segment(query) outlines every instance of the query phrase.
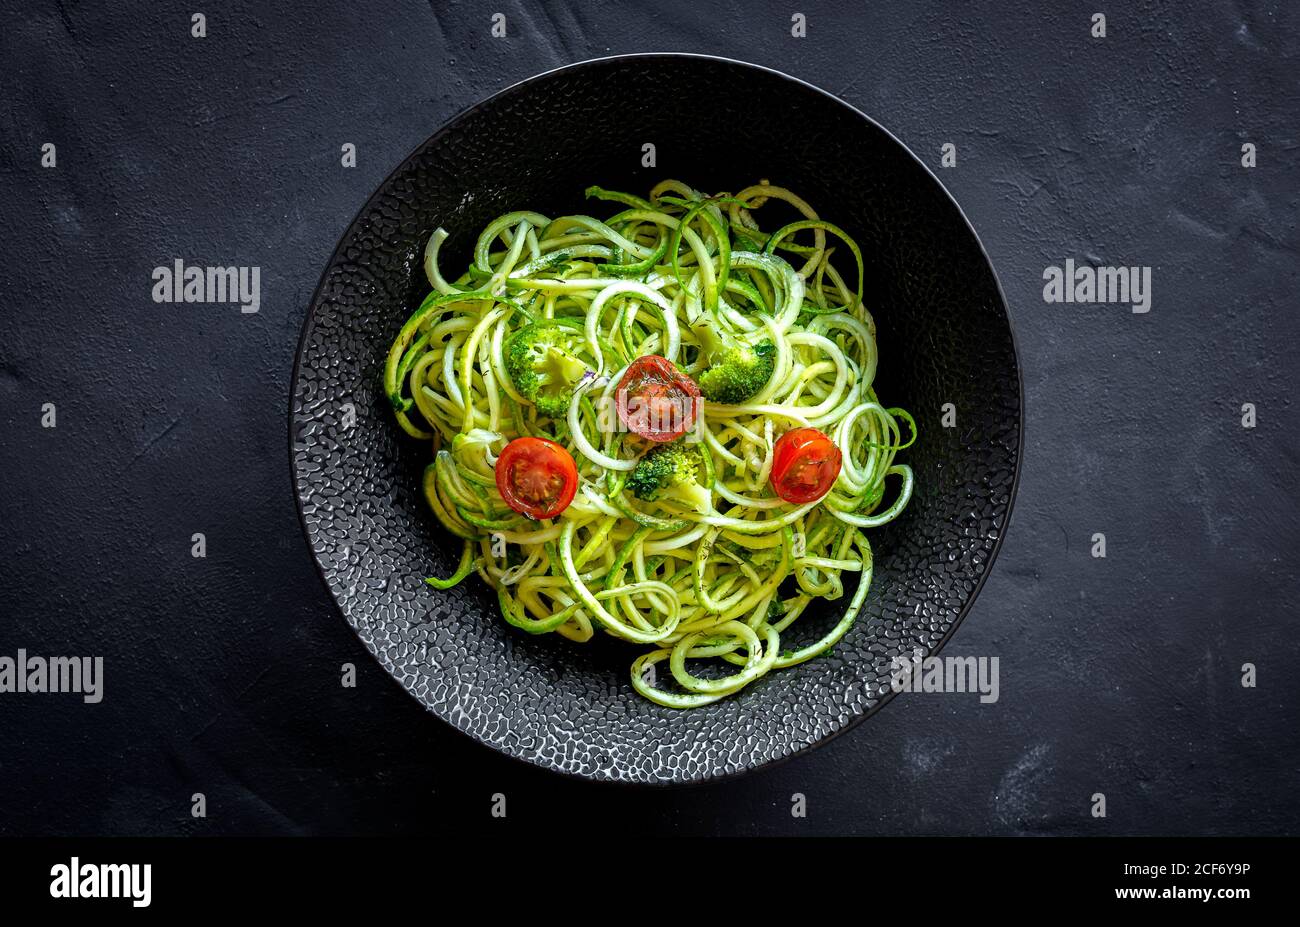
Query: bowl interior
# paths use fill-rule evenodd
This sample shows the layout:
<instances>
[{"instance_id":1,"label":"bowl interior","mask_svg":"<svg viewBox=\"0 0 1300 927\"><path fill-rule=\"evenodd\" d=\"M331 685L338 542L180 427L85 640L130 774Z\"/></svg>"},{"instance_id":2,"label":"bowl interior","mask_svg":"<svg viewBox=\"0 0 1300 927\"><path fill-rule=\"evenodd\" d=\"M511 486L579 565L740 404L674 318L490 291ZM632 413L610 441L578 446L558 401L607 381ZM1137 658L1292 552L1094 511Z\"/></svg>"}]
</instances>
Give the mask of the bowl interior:
<instances>
[{"instance_id":1,"label":"bowl interior","mask_svg":"<svg viewBox=\"0 0 1300 927\"><path fill-rule=\"evenodd\" d=\"M303 523L323 576L345 617L384 666L436 716L504 753L563 772L622 782L684 782L733 775L791 755L849 727L888 699L892 658L935 650L956 626L976 593L1000 542L1014 493L1020 448L1021 394L1013 337L996 279L974 232L933 176L893 136L843 103L797 80L753 66L692 55L625 56L571 66L512 87L456 118L391 174L344 235L313 299L300 346L291 409L292 466ZM859 241L866 265L866 301L877 323L880 360L876 389L884 405L906 407L917 419L921 438L899 457L915 469L916 493L903 517L871 533L876 573L863 615L833 653L769 676L735 696L685 713L647 703L630 688L627 670L638 649L614 640L585 645L520 633L500 620L494 596L476 577L445 593L424 585L423 576L450 574L461 547L427 511L418 489L429 447L401 435L380 388L380 371L391 338L429 289L420 265L425 241L439 224L451 232L441 259L449 277L463 270L481 227L503 212L527 208L549 215L609 212L609 205L583 199L591 183L642 194L666 176L709 192L738 189L764 178L793 190ZM844 606L842 599L799 621L809 638ZM945 405L951 404L957 424L943 427Z\"/></svg>"}]
</instances>

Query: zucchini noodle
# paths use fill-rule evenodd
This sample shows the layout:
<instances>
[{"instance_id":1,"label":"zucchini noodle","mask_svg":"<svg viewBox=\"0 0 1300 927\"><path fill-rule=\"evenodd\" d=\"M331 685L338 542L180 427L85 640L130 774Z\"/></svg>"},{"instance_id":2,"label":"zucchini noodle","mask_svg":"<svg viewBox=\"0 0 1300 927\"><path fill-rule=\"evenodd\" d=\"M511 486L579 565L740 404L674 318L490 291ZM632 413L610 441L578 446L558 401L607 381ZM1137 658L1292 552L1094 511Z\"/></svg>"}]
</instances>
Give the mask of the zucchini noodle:
<instances>
[{"instance_id":1,"label":"zucchini noodle","mask_svg":"<svg viewBox=\"0 0 1300 927\"><path fill-rule=\"evenodd\" d=\"M586 196L607 205L607 218L512 212L492 221L476 240L471 267L451 281L438 268L447 230L434 230L421 257L432 291L400 330L387 357L382 380L400 429L433 447L422 490L435 517L463 546L453 575L426 581L445 590L476 573L496 591L504 620L524 632L587 641L598 631L648 648L631 665L631 684L641 695L665 707L690 708L725 698L769 673L825 654L847 633L866 601L872 576L872 551L866 532L899 516L914 491L912 470L894 458L917 438L915 420L905 410L883 406L872 389L878 361L874 321L863 302L863 258L855 242L792 192L764 181L733 194L706 195L671 179L652 188L648 198L592 187ZM625 490L631 472L651 444L621 430L613 399L622 376L639 357L658 354L697 380L712 364L697 334L702 319L745 344L772 343L770 375L760 389L734 405L702 399L694 430L684 438L701 458L698 505L672 495L647 502ZM519 437L545 438L566 448L578 466L578 489L570 505L553 518L536 521L515 512L499 494L493 471L506 444ZM558 327L583 373L563 407L545 416L510 375L510 336L537 322ZM831 490L814 502L795 504L780 499L771 487L776 439L799 426L820 429L840 448L843 463ZM831 630L808 642L791 628L814 600L846 598L849 604ZM775 201L797 218L765 233L758 220L763 207Z\"/></svg>"}]
</instances>

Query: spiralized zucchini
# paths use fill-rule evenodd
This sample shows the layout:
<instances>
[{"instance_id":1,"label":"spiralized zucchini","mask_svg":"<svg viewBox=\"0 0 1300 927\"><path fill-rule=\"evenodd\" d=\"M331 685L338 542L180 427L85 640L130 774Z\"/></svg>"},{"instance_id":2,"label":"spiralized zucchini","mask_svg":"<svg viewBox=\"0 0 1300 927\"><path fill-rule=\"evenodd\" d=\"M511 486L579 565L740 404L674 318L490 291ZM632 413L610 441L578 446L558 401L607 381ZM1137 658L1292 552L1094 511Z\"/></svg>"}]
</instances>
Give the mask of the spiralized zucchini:
<instances>
[{"instance_id":1,"label":"spiralized zucchini","mask_svg":"<svg viewBox=\"0 0 1300 927\"><path fill-rule=\"evenodd\" d=\"M435 448L422 488L442 526L464 542L455 575L427 582L446 589L475 572L496 591L505 621L526 632L589 641L597 630L648 648L631 665L631 683L645 698L676 709L704 705L736 692L769 673L825 654L846 634L863 606L872 578L872 553L866 532L897 517L912 496L913 472L894 455L915 441L915 421L906 411L881 405L872 387L878 363L874 321L863 303L863 261L856 243L792 192L764 181L733 194L705 195L676 180L664 180L645 198L592 186L586 196L609 205L607 219L514 212L497 218L479 235L470 268L450 283L440 272L437 257L448 232L434 231L423 257L432 292L403 326L388 355L383 381L401 429ZM775 344L774 372L757 393L736 406L705 401L693 433L709 502L705 508L666 499L646 503L624 491L628 473L649 444L619 429L611 411L618 380L637 357L660 354L697 380L709 364L691 326L704 312L746 344L762 338ZM507 442L522 435L548 438L566 447L578 465L579 485L575 501L556 518L533 521L509 509L495 487L494 465ZM546 418L516 387L507 368L506 344L513 332L540 320L555 320L571 329L576 355L587 368L562 417ZM831 492L811 504L786 504L770 487L774 443L786 431L803 425L822 430L843 452L842 468ZM846 581L853 587L841 620L815 642L782 647L813 598L844 598ZM760 209L778 200L804 217L766 233L757 221ZM848 278L831 262L847 258Z\"/></svg>"}]
</instances>

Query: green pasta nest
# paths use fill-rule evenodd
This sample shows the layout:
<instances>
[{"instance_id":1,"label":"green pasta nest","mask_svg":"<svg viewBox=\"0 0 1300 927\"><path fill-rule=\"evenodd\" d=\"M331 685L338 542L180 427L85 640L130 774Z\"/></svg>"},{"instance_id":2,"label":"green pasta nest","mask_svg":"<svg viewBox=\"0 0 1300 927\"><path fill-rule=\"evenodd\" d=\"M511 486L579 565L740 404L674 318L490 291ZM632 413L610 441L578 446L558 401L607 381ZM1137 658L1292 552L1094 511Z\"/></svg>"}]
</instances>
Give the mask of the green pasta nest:
<instances>
[{"instance_id":1,"label":"green pasta nest","mask_svg":"<svg viewBox=\"0 0 1300 927\"><path fill-rule=\"evenodd\" d=\"M383 383L401 429L434 447L422 486L432 512L464 546L453 576L427 580L444 589L475 573L496 590L504 619L524 632L587 641L600 631L644 648L631 664L630 684L646 697L666 706L689 709L734 694L775 669L793 666L829 651L850 629L869 591L872 568L870 530L895 518L911 499L913 472L895 456L915 440L915 422L905 410L883 407L872 388L878 359L874 322L864 302L863 259L856 242L791 191L766 183L708 196L680 182L665 179L644 197L592 187L586 196L603 205L605 218L517 211L499 217L479 233L470 267L451 281L442 275L437 258L448 233L438 228L429 241L423 265L433 290L402 327L388 354ZM703 397L692 430L670 442L654 444L624 430L617 402L619 380L635 360L652 355L665 358L696 383ZM558 516L536 522L514 511L499 492L494 467L508 441L540 437L564 447L575 463L579 490ZM817 428L839 448L843 464L829 492L810 503L787 503L773 492L774 445L794 428ZM800 634L798 620L811 601L848 598L840 619L828 630ZM766 232L758 221L764 206L775 201L803 216Z\"/></svg>"}]
</instances>

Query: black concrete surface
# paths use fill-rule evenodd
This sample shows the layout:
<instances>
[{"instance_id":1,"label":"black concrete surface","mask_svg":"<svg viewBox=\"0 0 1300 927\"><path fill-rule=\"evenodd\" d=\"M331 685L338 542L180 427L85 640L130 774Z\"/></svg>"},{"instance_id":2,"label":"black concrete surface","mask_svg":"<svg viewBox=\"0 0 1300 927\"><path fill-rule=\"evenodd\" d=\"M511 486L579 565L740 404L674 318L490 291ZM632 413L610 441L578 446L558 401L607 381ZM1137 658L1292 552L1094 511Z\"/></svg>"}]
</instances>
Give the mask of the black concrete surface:
<instances>
[{"instance_id":1,"label":"black concrete surface","mask_svg":"<svg viewBox=\"0 0 1300 927\"><path fill-rule=\"evenodd\" d=\"M1280 834L1300 830L1300 644L1297 640L1297 236L1300 7L1292 3L706 3L492 4L202 3L208 35L193 39L189 5L6 2L0 38L0 294L0 654L102 655L105 698L89 706L73 695L0 693L0 834L282 834L588 830L603 834ZM827 747L746 779L684 791L637 791L572 782L498 757L430 719L363 651L319 582L295 516L286 456L289 373L308 298L341 232L388 171L451 115L513 81L573 60L649 49L705 52L755 61L821 85L878 119L932 165L980 232L1007 294L1024 366L1027 445L1016 511L994 572L945 654L999 657L1001 698L908 694ZM261 267L261 308L153 302L151 270L175 261ZM1152 308L1043 302L1043 270L1066 261L1152 267ZM807 15L807 38L790 36L795 9ZM1095 9L1106 13L1106 38L1090 35ZM357 167L340 166L342 144L357 145ZM945 142L957 146L957 167L939 167ZM356 664L356 688L340 686L341 665ZM507 37L490 36L495 11L506 14ZM190 556L194 533L206 535L207 558ZM507 796L507 817L489 815L496 792ZM1256 145L1257 167L1242 167L1242 144ZM41 167L43 144L56 145L57 166ZM205 795L207 817L191 816L193 794ZM1094 533L1106 535L1106 558L1092 557ZM1257 426L1242 427L1243 403L1255 405ZM791 816L794 794L806 796L807 817ZM1105 794L1106 818L1093 817L1094 793Z\"/></svg>"}]
</instances>

